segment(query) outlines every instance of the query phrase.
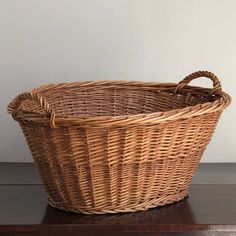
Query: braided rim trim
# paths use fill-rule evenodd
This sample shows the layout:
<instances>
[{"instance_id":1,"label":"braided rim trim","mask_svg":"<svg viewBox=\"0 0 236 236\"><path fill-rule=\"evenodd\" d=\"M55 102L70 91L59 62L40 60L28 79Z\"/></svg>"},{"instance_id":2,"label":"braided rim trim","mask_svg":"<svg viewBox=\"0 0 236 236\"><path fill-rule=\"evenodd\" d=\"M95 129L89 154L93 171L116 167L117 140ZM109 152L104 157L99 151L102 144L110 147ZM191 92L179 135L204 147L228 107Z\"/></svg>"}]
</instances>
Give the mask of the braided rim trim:
<instances>
[{"instance_id":1,"label":"braided rim trim","mask_svg":"<svg viewBox=\"0 0 236 236\"><path fill-rule=\"evenodd\" d=\"M74 116L67 116L57 115L52 112L50 117L35 116L33 117L29 114L25 114L22 112L18 112L18 110L13 111L10 104L8 108L8 112L13 115L16 120L21 121L26 121L44 124L50 124L52 128L61 127L75 126L86 127L122 127L132 125L153 125L158 124L164 122L175 121L179 119L185 119L207 113L210 113L224 110L231 102L231 97L227 94L221 91L219 98L213 102L207 102L205 103L187 107L181 109L177 109L164 112L157 112L146 114L128 115L114 116L116 117L108 116L99 116L82 119L78 117ZM160 88L160 83L148 83L120 81L96 81L92 82L70 83L55 84L51 85L46 85L32 91L31 94L44 92L47 90L60 89L60 88L80 86L80 88L85 88L89 86L111 85L134 86L140 86L140 88L149 88L153 87L153 89L160 90L174 91L176 84L162 83ZM187 86L189 88L196 89L196 87Z\"/></svg>"},{"instance_id":2,"label":"braided rim trim","mask_svg":"<svg viewBox=\"0 0 236 236\"><path fill-rule=\"evenodd\" d=\"M139 211L143 211L160 206L162 206L176 202L177 202L185 198L188 194L188 190L184 190L174 195L169 195L160 197L156 199L152 199L141 203L139 204L128 205L123 207L118 208L106 207L99 209L100 208L81 207L75 208L71 207L64 207L62 204L58 203L54 203L48 200L49 205L58 209L63 210L69 212L81 213L86 214L98 214L117 213L134 212Z\"/></svg>"}]
</instances>

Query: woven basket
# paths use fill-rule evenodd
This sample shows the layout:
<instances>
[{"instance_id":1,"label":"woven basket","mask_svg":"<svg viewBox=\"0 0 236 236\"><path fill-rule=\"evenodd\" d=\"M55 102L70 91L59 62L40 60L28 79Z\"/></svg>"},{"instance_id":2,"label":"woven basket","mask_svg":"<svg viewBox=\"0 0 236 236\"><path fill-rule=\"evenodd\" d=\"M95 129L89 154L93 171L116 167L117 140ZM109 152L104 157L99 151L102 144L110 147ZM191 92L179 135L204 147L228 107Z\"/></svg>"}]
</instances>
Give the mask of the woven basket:
<instances>
[{"instance_id":1,"label":"woven basket","mask_svg":"<svg viewBox=\"0 0 236 236\"><path fill-rule=\"evenodd\" d=\"M205 71L199 71L188 76L178 84L170 83L160 83L116 81L101 81L55 84L47 85L19 95L8 105L8 111L20 124L35 162L37 165L51 206L68 211L90 214L97 214L123 212L131 212L139 210L144 210L178 201L187 196L188 192L188 187L202 155L211 137L222 111L229 105L231 100L230 96L223 92L218 78L212 73ZM207 77L213 81L213 89L195 87L187 85L190 81L199 77Z\"/></svg>"}]
</instances>

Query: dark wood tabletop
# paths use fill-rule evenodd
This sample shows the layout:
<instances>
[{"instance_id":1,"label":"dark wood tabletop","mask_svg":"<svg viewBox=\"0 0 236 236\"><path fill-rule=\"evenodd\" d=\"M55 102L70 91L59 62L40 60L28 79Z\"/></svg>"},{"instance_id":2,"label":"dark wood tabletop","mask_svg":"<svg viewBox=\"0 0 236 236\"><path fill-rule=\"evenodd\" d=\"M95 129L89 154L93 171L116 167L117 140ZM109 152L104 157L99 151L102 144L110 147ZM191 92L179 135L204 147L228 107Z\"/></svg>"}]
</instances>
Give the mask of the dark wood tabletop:
<instances>
[{"instance_id":1,"label":"dark wood tabletop","mask_svg":"<svg viewBox=\"0 0 236 236\"><path fill-rule=\"evenodd\" d=\"M236 185L192 185L190 189L189 197L177 203L141 212L120 214L112 214L91 216L91 215L74 214L61 211L48 206L46 197L41 185L2 185L0 188L0 235L171 235L210 235L209 233L215 233L213 235L236 235Z\"/></svg>"},{"instance_id":2,"label":"dark wood tabletop","mask_svg":"<svg viewBox=\"0 0 236 236\"><path fill-rule=\"evenodd\" d=\"M235 179L236 165L229 165L222 167L222 165L211 165L205 169L201 167L199 176L190 187L189 197L177 203L141 212L131 213L99 215L87 215L68 213L53 208L48 205L45 193L38 178L36 169L29 165L1 164L0 169L0 235L20 236L35 235L37 236L42 235L58 236L83 235L95 236L104 235L135 235L139 236L154 235L184 235L188 236L199 235L228 235L236 236L236 188ZM211 182L211 184L198 184L204 182ZM226 182L231 184L214 184Z\"/></svg>"}]
</instances>

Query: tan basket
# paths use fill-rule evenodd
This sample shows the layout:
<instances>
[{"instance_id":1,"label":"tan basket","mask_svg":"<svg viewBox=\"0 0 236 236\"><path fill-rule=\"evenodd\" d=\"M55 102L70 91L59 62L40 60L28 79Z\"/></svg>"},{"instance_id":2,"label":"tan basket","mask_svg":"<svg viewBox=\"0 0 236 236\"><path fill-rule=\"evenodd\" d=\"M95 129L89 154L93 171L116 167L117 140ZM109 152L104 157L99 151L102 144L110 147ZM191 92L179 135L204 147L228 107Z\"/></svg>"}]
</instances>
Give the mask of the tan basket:
<instances>
[{"instance_id":1,"label":"tan basket","mask_svg":"<svg viewBox=\"0 0 236 236\"><path fill-rule=\"evenodd\" d=\"M223 92L218 78L212 73L205 71L199 71L188 76L178 84L166 83L133 82L121 81L101 81L54 84L41 87L17 96L8 106L8 112L12 114L15 120L19 121L34 159L38 167L51 206L68 211L97 214L121 212L129 212L146 209L167 204L181 200L188 194L188 187L192 177L198 165L203 152L211 137L222 111L229 105L231 100L230 96ZM210 78L213 82L213 89L190 86L186 85L192 80L201 76Z\"/></svg>"}]
</instances>

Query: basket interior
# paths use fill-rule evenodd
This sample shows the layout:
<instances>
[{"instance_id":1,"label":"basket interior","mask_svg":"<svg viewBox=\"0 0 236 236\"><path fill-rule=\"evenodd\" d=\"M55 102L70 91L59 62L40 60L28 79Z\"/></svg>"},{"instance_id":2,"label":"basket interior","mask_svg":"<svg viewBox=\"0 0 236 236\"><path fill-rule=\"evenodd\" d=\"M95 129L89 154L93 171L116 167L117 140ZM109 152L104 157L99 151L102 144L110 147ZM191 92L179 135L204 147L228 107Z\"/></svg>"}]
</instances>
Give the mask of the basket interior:
<instances>
[{"instance_id":1,"label":"basket interior","mask_svg":"<svg viewBox=\"0 0 236 236\"><path fill-rule=\"evenodd\" d=\"M189 106L193 106L197 104L213 101L215 98L205 94L197 94L185 93L174 95L172 91L161 91L156 88L152 90L150 89L140 89L129 87L118 88L112 87L92 87L85 89L79 89L79 85L77 90L69 88L58 89L51 91L50 89L43 91L39 91L40 96L41 95L50 103L56 114L66 116L77 116L81 118L100 116L118 116L125 115L146 114L156 112L163 112L175 109L180 109ZM34 101L24 101L21 106L21 110L24 112L31 112L44 114L44 112L40 106Z\"/></svg>"}]
</instances>

